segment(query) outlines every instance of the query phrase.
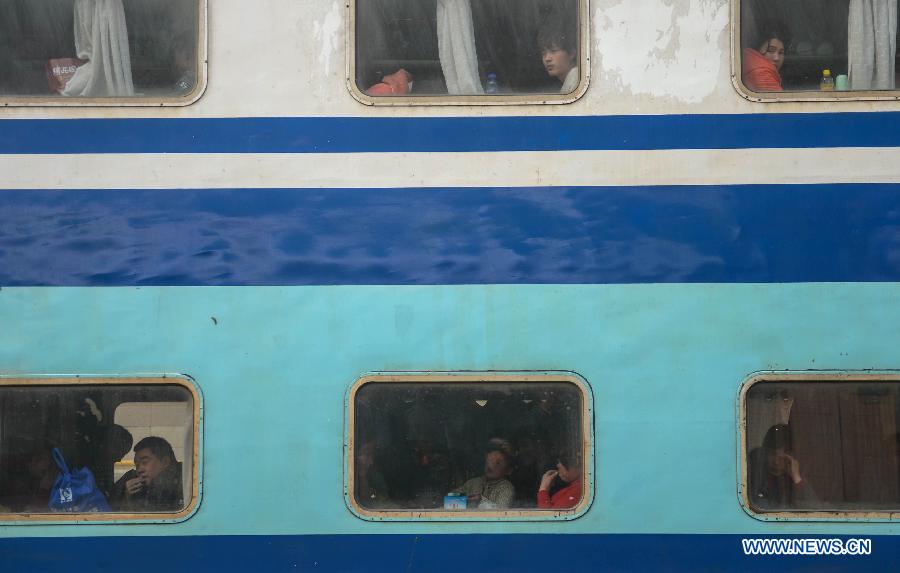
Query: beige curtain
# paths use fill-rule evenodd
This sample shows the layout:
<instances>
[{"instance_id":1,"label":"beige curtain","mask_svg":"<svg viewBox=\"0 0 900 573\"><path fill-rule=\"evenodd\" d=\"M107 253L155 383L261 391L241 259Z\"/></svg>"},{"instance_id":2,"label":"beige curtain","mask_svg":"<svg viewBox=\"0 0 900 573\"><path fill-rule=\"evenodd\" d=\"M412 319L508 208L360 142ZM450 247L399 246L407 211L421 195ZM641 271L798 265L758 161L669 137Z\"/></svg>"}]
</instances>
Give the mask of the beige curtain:
<instances>
[{"instance_id":1,"label":"beige curtain","mask_svg":"<svg viewBox=\"0 0 900 573\"><path fill-rule=\"evenodd\" d=\"M851 0L849 15L848 38L848 65L852 90L889 90L895 88L895 68L897 21L897 0Z\"/></svg>"}]
</instances>

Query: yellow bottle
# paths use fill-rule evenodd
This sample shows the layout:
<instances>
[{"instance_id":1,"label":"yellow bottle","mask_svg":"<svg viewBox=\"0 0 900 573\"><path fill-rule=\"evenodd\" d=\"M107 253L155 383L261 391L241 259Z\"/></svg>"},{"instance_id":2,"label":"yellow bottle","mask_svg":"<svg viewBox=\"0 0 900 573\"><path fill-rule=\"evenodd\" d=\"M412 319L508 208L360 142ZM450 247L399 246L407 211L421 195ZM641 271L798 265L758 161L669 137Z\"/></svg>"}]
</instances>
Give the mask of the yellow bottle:
<instances>
[{"instance_id":1,"label":"yellow bottle","mask_svg":"<svg viewBox=\"0 0 900 573\"><path fill-rule=\"evenodd\" d=\"M820 91L834 91L835 85L834 78L832 77L830 69L823 70L822 78L820 84Z\"/></svg>"}]
</instances>

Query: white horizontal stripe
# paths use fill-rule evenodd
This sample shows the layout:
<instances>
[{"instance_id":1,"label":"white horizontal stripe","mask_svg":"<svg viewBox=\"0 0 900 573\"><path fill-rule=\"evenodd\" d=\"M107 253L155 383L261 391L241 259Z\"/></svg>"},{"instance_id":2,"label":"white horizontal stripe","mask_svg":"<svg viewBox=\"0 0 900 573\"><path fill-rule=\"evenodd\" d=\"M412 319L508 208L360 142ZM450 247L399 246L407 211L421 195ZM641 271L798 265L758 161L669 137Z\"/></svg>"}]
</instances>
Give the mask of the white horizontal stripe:
<instances>
[{"instance_id":1,"label":"white horizontal stripe","mask_svg":"<svg viewBox=\"0 0 900 573\"><path fill-rule=\"evenodd\" d=\"M718 150L455 153L313 154L168 154L146 155L34 155L0 156L0 189L70 189L89 188L112 189L199 188L342 188L541 186L611 186L900 182L900 148L849 148L845 149L786 149Z\"/></svg>"}]
</instances>

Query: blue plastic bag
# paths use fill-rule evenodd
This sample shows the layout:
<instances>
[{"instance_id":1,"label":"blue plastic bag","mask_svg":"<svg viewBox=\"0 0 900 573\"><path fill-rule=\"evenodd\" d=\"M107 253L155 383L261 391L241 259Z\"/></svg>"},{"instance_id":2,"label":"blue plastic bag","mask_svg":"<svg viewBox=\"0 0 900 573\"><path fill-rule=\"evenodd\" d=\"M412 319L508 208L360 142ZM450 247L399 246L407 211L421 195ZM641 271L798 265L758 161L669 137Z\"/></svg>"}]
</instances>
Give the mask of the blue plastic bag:
<instances>
[{"instance_id":1,"label":"blue plastic bag","mask_svg":"<svg viewBox=\"0 0 900 573\"><path fill-rule=\"evenodd\" d=\"M107 512L111 511L106 498L97 486L92 472L87 468L83 468L71 473L61 453L58 448L54 448L51 453L60 472L51 491L49 507L52 512L73 512L77 513L98 512Z\"/></svg>"}]
</instances>

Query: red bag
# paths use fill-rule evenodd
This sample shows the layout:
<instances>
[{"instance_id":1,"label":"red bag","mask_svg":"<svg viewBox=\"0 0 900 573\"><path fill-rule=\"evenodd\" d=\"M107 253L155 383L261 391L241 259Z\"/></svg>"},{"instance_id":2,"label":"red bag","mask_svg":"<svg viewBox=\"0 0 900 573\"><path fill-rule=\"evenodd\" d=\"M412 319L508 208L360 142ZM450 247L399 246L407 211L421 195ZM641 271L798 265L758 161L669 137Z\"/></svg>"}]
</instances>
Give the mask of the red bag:
<instances>
[{"instance_id":1,"label":"red bag","mask_svg":"<svg viewBox=\"0 0 900 573\"><path fill-rule=\"evenodd\" d=\"M80 66L84 65L88 61L76 58L58 58L48 60L46 67L48 82L51 91L61 93L64 88Z\"/></svg>"}]
</instances>

